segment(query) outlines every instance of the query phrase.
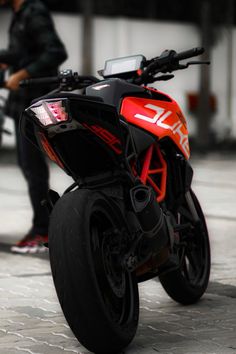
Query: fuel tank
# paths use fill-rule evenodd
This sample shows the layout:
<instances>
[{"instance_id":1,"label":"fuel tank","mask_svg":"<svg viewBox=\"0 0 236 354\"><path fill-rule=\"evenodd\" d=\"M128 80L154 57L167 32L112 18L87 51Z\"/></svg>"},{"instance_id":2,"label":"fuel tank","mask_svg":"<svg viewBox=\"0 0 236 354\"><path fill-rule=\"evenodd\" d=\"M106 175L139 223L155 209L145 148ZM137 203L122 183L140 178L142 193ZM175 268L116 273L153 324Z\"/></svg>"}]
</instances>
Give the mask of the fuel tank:
<instances>
[{"instance_id":1,"label":"fuel tank","mask_svg":"<svg viewBox=\"0 0 236 354\"><path fill-rule=\"evenodd\" d=\"M124 116L128 122L149 132L154 135L160 140L167 137L172 140L188 160L190 156L187 122L177 102L168 96L156 90L152 90L160 97L160 99L133 97L125 97L122 101L120 112L120 114Z\"/></svg>"}]
</instances>

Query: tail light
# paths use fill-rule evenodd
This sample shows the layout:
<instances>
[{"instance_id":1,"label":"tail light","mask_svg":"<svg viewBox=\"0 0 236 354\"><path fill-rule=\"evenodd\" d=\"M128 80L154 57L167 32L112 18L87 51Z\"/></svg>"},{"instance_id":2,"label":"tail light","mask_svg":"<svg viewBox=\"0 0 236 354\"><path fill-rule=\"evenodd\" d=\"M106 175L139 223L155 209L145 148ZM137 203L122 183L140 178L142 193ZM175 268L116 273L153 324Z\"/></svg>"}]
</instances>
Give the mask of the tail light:
<instances>
[{"instance_id":1,"label":"tail light","mask_svg":"<svg viewBox=\"0 0 236 354\"><path fill-rule=\"evenodd\" d=\"M59 123L60 122L67 121L69 118L68 114L66 111L66 109L64 101L67 101L65 100L54 100L52 101L39 101L31 106L30 109L34 114L34 115L39 121L43 126L47 126Z\"/></svg>"}]
</instances>

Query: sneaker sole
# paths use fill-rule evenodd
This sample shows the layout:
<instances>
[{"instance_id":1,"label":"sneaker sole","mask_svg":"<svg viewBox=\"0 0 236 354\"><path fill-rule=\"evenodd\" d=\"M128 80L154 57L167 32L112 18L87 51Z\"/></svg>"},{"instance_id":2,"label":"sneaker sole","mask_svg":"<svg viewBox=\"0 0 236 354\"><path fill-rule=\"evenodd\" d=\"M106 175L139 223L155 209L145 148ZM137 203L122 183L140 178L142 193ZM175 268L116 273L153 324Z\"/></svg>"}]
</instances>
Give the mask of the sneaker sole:
<instances>
[{"instance_id":1,"label":"sneaker sole","mask_svg":"<svg viewBox=\"0 0 236 354\"><path fill-rule=\"evenodd\" d=\"M23 247L13 246L12 245L11 250L14 253L25 254L29 253L27 254L43 253L47 251L47 248L43 246L39 246L31 247L27 246Z\"/></svg>"}]
</instances>

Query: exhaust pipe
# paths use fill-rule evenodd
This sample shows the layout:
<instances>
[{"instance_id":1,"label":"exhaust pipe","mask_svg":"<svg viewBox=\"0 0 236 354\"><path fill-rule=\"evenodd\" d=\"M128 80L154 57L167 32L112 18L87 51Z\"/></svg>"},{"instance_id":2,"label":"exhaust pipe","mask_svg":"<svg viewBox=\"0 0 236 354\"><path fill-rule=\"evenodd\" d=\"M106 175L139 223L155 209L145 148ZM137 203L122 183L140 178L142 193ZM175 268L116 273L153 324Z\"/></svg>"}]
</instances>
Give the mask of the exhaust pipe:
<instances>
[{"instance_id":1,"label":"exhaust pipe","mask_svg":"<svg viewBox=\"0 0 236 354\"><path fill-rule=\"evenodd\" d=\"M154 193L152 189L148 187L143 185L139 185L131 189L130 192L131 201L133 209L137 217L143 232L141 248L145 247L145 254L156 254L160 252L164 247L168 245L169 241L169 234L167 225L165 217L162 210L159 205L157 201ZM142 254L144 250L143 248Z\"/></svg>"}]
</instances>

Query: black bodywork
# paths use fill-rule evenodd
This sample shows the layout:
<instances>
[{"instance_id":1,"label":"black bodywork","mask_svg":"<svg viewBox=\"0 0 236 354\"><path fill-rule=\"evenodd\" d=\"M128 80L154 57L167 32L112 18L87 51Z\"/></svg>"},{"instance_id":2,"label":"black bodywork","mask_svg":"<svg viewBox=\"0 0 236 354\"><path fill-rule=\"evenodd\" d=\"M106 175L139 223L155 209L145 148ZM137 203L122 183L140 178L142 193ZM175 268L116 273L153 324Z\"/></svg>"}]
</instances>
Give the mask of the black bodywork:
<instances>
[{"instance_id":1,"label":"black bodywork","mask_svg":"<svg viewBox=\"0 0 236 354\"><path fill-rule=\"evenodd\" d=\"M44 134L63 163L65 171L74 178L96 175L108 170L114 170L121 166L128 163L127 160L132 154L137 154L144 150L154 142L154 138L148 133L134 126L131 126L126 123L125 118L119 115L119 107L123 97L128 96L149 97L153 94L145 89L125 82L119 79L112 79L101 82L103 83L94 85L87 88L86 95L81 95L65 92L46 95L35 101L46 100L63 99L66 103L66 108L69 113L70 121L47 127L41 127L33 112L28 108L22 118L21 123L21 129L26 136L36 145L41 145L41 140L34 137L38 137L40 131ZM103 85L110 85L98 90L97 87Z\"/></svg>"},{"instance_id":2,"label":"black bodywork","mask_svg":"<svg viewBox=\"0 0 236 354\"><path fill-rule=\"evenodd\" d=\"M85 96L73 93L63 92L46 95L35 101L44 100L48 101L59 99L63 100L66 109L69 114L69 121L46 127L42 127L29 107L26 111L21 121L21 128L24 134L36 145L40 146L42 151L46 148L42 145L41 133L49 141L50 145L62 163L64 170L75 179L100 176L109 171L113 174L128 175L133 183L135 179L131 169L131 161L138 168L138 156L156 141L156 137L138 127L127 123L124 117L119 114L120 106L124 97L142 97L167 101L171 99L164 94L128 83L120 79L108 79L87 88ZM174 162L173 166L167 166L173 173L168 174L169 178L184 181L184 187L178 183L167 183L167 186L176 186L177 191L167 191L167 195L177 197L183 194L186 185L191 185L183 175L185 168L185 159L179 155L170 141L163 140L162 144L166 153L172 155L165 160ZM172 158L177 155L181 158Z\"/></svg>"},{"instance_id":3,"label":"black bodywork","mask_svg":"<svg viewBox=\"0 0 236 354\"><path fill-rule=\"evenodd\" d=\"M86 95L89 95L102 98L105 103L116 107L119 112L120 105L123 98L129 96L147 98L152 99L156 99L164 101L171 101L169 97L161 93L154 90L149 90L144 87L141 87L120 79L114 78L116 79L110 79L102 81L102 83L98 83L90 86L86 88Z\"/></svg>"}]
</instances>

